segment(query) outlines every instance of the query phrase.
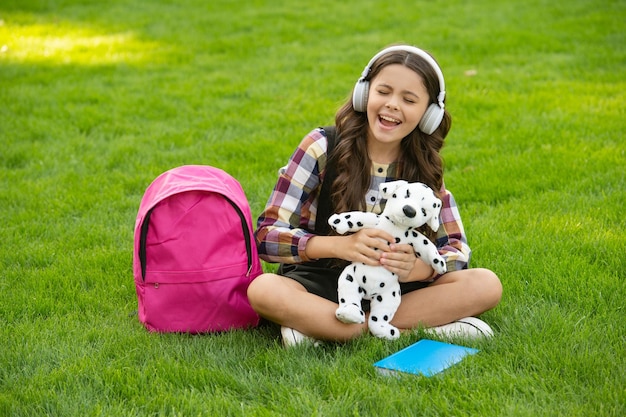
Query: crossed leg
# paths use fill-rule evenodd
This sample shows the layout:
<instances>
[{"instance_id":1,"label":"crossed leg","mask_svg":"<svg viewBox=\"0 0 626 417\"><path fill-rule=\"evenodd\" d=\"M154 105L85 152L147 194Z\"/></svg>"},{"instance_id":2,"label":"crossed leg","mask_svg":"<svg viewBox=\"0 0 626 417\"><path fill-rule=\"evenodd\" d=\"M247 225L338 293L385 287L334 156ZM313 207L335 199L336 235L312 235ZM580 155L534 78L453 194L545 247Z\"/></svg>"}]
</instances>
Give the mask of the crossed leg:
<instances>
[{"instance_id":1,"label":"crossed leg","mask_svg":"<svg viewBox=\"0 0 626 417\"><path fill-rule=\"evenodd\" d=\"M489 270L478 268L449 272L427 287L403 295L401 303L392 321L395 326L401 329L408 329L420 326L431 327L446 324L467 316L477 316L495 307L500 301L502 294L502 286L497 276ZM296 329L306 335L318 340L345 341L358 337L367 331L367 324L345 324L336 319L335 314L338 304L307 292L303 286L292 279L275 274L266 273L256 278L251 284L248 290L248 296L253 308L263 317L278 324Z\"/></svg>"}]
</instances>

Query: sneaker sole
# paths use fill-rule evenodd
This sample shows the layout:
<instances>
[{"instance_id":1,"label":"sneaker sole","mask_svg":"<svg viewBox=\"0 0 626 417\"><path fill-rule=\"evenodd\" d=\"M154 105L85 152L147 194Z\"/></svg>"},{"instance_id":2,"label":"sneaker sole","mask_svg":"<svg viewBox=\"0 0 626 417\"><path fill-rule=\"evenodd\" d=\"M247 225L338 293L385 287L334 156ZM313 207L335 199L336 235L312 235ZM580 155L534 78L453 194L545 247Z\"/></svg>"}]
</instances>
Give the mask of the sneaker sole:
<instances>
[{"instance_id":1,"label":"sneaker sole","mask_svg":"<svg viewBox=\"0 0 626 417\"><path fill-rule=\"evenodd\" d=\"M493 331L489 325L483 321L474 317L467 317L458 320L455 322L463 323L473 327L478 332L482 334L486 337L493 337Z\"/></svg>"}]
</instances>

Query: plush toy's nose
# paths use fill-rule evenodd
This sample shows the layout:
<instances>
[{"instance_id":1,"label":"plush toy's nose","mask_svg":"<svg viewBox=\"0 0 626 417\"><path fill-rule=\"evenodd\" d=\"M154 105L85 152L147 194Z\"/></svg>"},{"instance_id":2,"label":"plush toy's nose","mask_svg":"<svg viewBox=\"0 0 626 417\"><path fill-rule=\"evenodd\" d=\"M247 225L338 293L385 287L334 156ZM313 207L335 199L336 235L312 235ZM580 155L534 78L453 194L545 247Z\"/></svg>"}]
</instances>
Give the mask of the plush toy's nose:
<instances>
[{"instance_id":1,"label":"plush toy's nose","mask_svg":"<svg viewBox=\"0 0 626 417\"><path fill-rule=\"evenodd\" d=\"M406 205L403 207L403 211L404 213L408 218L412 218L416 216L416 211L412 206Z\"/></svg>"}]
</instances>

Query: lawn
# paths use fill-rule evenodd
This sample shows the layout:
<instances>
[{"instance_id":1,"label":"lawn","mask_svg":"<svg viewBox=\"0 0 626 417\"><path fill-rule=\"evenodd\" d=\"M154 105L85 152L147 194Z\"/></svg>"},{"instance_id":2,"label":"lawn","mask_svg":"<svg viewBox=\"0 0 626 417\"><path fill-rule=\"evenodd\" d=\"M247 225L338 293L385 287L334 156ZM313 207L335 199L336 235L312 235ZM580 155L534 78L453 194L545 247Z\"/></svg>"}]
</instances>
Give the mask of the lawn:
<instances>
[{"instance_id":1,"label":"lawn","mask_svg":"<svg viewBox=\"0 0 626 417\"><path fill-rule=\"evenodd\" d=\"M527 1L339 1L72 0L3 0L0 4L0 201L2 216L0 236L0 416L403 416L620 416L626 414L626 253L624 208L626 204L626 30L626 2L617 0ZM274 327L201 336L149 334L137 320L132 267L133 226L144 188L161 172L182 164L206 164L225 169L243 184L255 217L261 212L280 168L303 136L314 127L329 124L371 56L387 44L408 42L433 52L443 69L453 126L444 149L447 187L455 194L473 251L472 266L496 270L505 288L502 304L482 317L497 331L492 340L469 342L481 351L436 377L377 375L372 363L422 338L420 332L389 342L366 336L349 344L283 349Z\"/></svg>"}]
</instances>

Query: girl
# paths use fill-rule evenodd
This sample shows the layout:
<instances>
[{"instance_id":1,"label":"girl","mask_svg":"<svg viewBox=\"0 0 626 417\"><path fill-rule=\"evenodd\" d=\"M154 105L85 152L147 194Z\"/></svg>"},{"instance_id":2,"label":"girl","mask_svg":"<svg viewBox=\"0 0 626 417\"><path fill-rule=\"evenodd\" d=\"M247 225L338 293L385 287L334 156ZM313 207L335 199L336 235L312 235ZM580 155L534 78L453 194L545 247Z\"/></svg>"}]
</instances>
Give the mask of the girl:
<instances>
[{"instance_id":1,"label":"girl","mask_svg":"<svg viewBox=\"0 0 626 417\"><path fill-rule=\"evenodd\" d=\"M277 274L267 273L256 278L249 287L248 296L253 308L263 317L280 325L284 344L288 346L317 340L348 341L367 332L367 324L345 324L336 319L338 277L347 262L357 261L370 265L380 265L397 274L401 283L402 301L391 323L401 329L424 327L440 335L460 334L466 336L492 335L488 324L474 317L496 306L501 299L502 287L497 275L487 269L467 269L471 253L454 199L444 185L440 152L451 125L451 117L444 108L445 90L443 75L434 59L424 51L414 47L401 45L387 48L375 55L365 68L353 91L352 99L343 105L336 114L334 129L315 129L304 138L286 165L279 172L279 177L264 211L260 216L255 234L260 256L264 261L281 263ZM432 238L446 262L448 272L440 275L415 255L411 246L395 244L391 236L378 229L366 229L344 236L331 234L326 224L329 214L355 210L381 212L385 202L379 197L378 184L397 179L425 183L437 192L443 203L439 231Z\"/></svg>"}]
</instances>

